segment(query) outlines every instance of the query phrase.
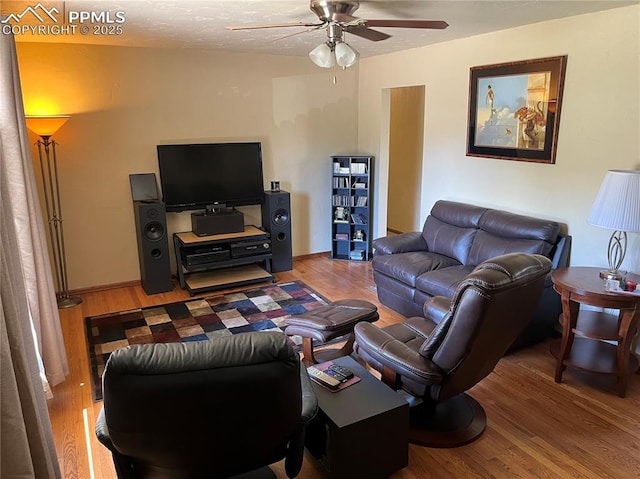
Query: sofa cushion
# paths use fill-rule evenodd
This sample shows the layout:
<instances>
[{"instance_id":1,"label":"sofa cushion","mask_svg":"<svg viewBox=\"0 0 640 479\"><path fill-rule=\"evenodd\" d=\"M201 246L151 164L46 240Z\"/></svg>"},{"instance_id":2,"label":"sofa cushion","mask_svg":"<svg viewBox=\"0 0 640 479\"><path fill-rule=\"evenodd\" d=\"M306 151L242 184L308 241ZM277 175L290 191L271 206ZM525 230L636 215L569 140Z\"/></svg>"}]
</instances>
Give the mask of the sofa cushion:
<instances>
[{"instance_id":1,"label":"sofa cushion","mask_svg":"<svg viewBox=\"0 0 640 479\"><path fill-rule=\"evenodd\" d=\"M557 222L539 219L498 210L487 210L480 220L479 225L481 229L475 236L467 260L466 264L477 265L491 258L508 253L517 252L539 254L549 257L559 234L560 227Z\"/></svg>"},{"instance_id":2,"label":"sofa cushion","mask_svg":"<svg viewBox=\"0 0 640 479\"><path fill-rule=\"evenodd\" d=\"M542 240L554 245L560 232L560 225L555 221L540 219L498 210L487 210L479 222L479 227L483 230L500 237L538 240Z\"/></svg>"},{"instance_id":3,"label":"sofa cushion","mask_svg":"<svg viewBox=\"0 0 640 479\"><path fill-rule=\"evenodd\" d=\"M416 289L432 296L443 296L451 298L456 289L458 284L469 274L473 271L475 266L471 265L458 265L422 273L416 280Z\"/></svg>"},{"instance_id":4,"label":"sofa cushion","mask_svg":"<svg viewBox=\"0 0 640 479\"><path fill-rule=\"evenodd\" d=\"M507 238L495 236L483 231L478 231L469 254L467 263L470 265L477 265L487 260L504 254L517 252L547 255L552 246L541 240L534 240Z\"/></svg>"},{"instance_id":5,"label":"sofa cushion","mask_svg":"<svg viewBox=\"0 0 640 479\"><path fill-rule=\"evenodd\" d=\"M480 220L488 208L462 203L443 200L438 200L431 209L430 215L448 224L464 228L478 228Z\"/></svg>"},{"instance_id":6,"label":"sofa cushion","mask_svg":"<svg viewBox=\"0 0 640 479\"><path fill-rule=\"evenodd\" d=\"M391 277L374 270L374 280L376 284L378 293L383 291L391 293L395 297L396 297L401 301L409 301L414 302L416 290L415 287L411 286ZM414 314L407 314L410 316Z\"/></svg>"},{"instance_id":7,"label":"sofa cushion","mask_svg":"<svg viewBox=\"0 0 640 479\"><path fill-rule=\"evenodd\" d=\"M430 251L457 259L461 263L466 263L471 244L481 218L487 209L479 206L443 200L439 200L434 205L424 224L422 235Z\"/></svg>"},{"instance_id":8,"label":"sofa cushion","mask_svg":"<svg viewBox=\"0 0 640 479\"><path fill-rule=\"evenodd\" d=\"M437 253L449 257L454 258L459 262L464 264L467 260L468 255L477 229L473 228L464 228L446 223L432 216L428 216L424 224L422 235L430 252Z\"/></svg>"},{"instance_id":9,"label":"sofa cushion","mask_svg":"<svg viewBox=\"0 0 640 479\"><path fill-rule=\"evenodd\" d=\"M374 256L372 263L374 271L395 279L415 288L416 284L416 278L425 272L456 265L460 263L452 258L431 252L414 252L402 253L390 255Z\"/></svg>"}]
</instances>

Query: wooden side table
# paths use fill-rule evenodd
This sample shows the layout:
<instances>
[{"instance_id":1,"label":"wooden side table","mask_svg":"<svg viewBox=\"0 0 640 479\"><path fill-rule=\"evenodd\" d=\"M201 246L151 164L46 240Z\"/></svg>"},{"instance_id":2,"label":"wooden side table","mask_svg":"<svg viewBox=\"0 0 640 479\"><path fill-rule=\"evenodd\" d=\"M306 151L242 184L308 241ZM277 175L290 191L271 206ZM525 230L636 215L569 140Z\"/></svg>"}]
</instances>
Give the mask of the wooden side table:
<instances>
[{"instance_id":1,"label":"wooden side table","mask_svg":"<svg viewBox=\"0 0 640 479\"><path fill-rule=\"evenodd\" d=\"M630 352L640 317L640 294L605 292L605 281L598 276L601 268L587 267L569 267L555 269L551 275L555 290L560 294L563 312L560 321L562 328L562 340L551 345L551 352L557 359L555 382L560 383L566 366L597 373L615 375L617 392L620 397L625 396L629 371L638 367L638 358ZM615 315L594 311L580 310L580 304L619 310L619 314ZM627 279L640 283L640 275L628 274Z\"/></svg>"}]
</instances>

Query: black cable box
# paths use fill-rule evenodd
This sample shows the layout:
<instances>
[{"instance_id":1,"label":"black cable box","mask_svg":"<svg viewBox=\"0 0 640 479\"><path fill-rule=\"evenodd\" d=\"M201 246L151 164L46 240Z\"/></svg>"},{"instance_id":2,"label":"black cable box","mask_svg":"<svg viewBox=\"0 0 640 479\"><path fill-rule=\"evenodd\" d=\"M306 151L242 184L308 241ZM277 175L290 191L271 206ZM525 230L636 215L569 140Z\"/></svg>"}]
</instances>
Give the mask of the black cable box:
<instances>
[{"instance_id":1,"label":"black cable box","mask_svg":"<svg viewBox=\"0 0 640 479\"><path fill-rule=\"evenodd\" d=\"M182 251L182 260L184 265L189 266L195 266L210 263L224 261L231 259L231 254L229 249L219 248L212 248L211 250L202 252L188 252Z\"/></svg>"},{"instance_id":2,"label":"black cable box","mask_svg":"<svg viewBox=\"0 0 640 479\"><path fill-rule=\"evenodd\" d=\"M261 240L254 240L231 243L230 248L232 258L238 258L262 254L266 254L271 253L271 241L268 239L263 239Z\"/></svg>"}]
</instances>

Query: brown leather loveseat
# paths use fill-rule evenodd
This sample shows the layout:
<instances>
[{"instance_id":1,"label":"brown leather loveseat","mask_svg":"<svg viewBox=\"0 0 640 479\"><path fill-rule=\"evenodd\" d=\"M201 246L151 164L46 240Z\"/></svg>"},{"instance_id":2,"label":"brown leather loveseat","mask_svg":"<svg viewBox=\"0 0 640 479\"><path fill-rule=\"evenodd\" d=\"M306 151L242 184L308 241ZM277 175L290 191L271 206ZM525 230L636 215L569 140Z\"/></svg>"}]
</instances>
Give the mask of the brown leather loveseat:
<instances>
[{"instance_id":1,"label":"brown leather loveseat","mask_svg":"<svg viewBox=\"0 0 640 479\"><path fill-rule=\"evenodd\" d=\"M517 252L539 254L550 258L553 269L568 266L571 237L560 233L560 225L556 222L468 204L441 200L435 203L420 232L413 232L379 238L373 241L373 268L378 297L381 303L407 317L422 316L424 303L434 296L445 296L451 298L458 284L482 262L500 255ZM554 330L561 312L560 298L553 288L549 277L547 277L544 290L533 320L512 346L516 348L540 341L549 336Z\"/></svg>"}]
</instances>

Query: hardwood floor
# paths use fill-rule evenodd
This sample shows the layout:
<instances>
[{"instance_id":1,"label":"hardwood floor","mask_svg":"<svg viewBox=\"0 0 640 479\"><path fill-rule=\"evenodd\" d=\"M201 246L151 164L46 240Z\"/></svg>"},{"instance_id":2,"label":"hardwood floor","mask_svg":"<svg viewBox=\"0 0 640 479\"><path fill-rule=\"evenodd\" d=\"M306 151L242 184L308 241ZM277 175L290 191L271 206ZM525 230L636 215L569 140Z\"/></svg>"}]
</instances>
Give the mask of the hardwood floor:
<instances>
[{"instance_id":1,"label":"hardwood floor","mask_svg":"<svg viewBox=\"0 0 640 479\"><path fill-rule=\"evenodd\" d=\"M466 446L454 449L431 449L410 445L409 467L392 475L393 479L462 478L622 478L640 477L640 378L636 373L630 378L626 398L619 398L613 390L588 384L574 372L565 372L562 385L553 382L555 364L547 342L517 352L502 359L494 372L470 391L487 411L488 428L480 439ZM60 312L71 373L66 381L54 388L54 398L48 402L57 450L64 479L83 478L112 479L116 477L109 452L95 440L93 428L102 404L92 402L83 317L180 300L190 296L178 287L171 293L147 296L139 285L115 289L83 293L82 305ZM331 261L323 254L295 260L294 271L276 274L279 282L301 280L329 299L361 298L378 304L381 315L378 327L400 321L402 317L379 304L373 288L373 277L370 263ZM308 455L299 478L320 479L324 477L312 458ZM273 467L279 478L287 478L280 463ZM371 451L382 455L385 451Z\"/></svg>"}]
</instances>

